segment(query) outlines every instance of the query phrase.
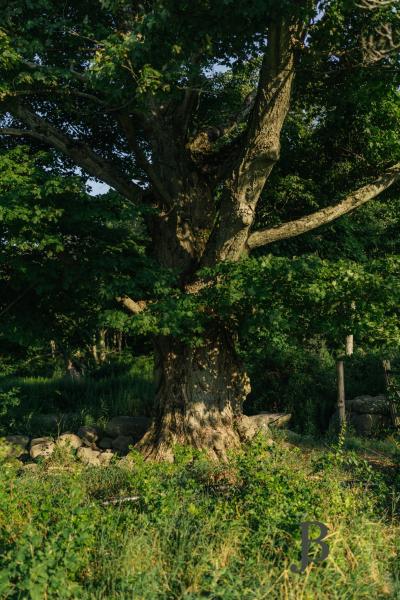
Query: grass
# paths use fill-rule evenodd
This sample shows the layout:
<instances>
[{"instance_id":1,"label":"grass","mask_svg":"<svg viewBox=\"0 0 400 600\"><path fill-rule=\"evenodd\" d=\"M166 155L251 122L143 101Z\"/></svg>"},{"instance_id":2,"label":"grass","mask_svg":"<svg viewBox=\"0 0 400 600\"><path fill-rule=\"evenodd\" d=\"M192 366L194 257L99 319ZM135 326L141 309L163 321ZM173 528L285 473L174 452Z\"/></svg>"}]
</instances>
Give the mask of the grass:
<instances>
[{"instance_id":1,"label":"grass","mask_svg":"<svg viewBox=\"0 0 400 600\"><path fill-rule=\"evenodd\" d=\"M7 401L9 390L15 390L19 404L13 404L8 412L0 413L0 428L2 420L7 433L21 433L38 434L49 433L43 423L36 423L37 416L43 414L64 414L68 415L59 425L65 428L76 428L83 424L101 423L111 416L120 415L150 415L153 407L154 390L152 364L148 357L139 357L123 372L110 372L105 369L94 376L88 376L78 380L72 380L67 377L0 377L0 404L4 407Z\"/></svg>"},{"instance_id":2,"label":"grass","mask_svg":"<svg viewBox=\"0 0 400 600\"><path fill-rule=\"evenodd\" d=\"M346 447L351 450L356 450L360 452L373 453L384 457L399 458L400 456L400 440L395 435L391 435L383 439L367 438L361 438L353 436L349 436L346 441Z\"/></svg>"},{"instance_id":3,"label":"grass","mask_svg":"<svg viewBox=\"0 0 400 600\"><path fill-rule=\"evenodd\" d=\"M130 599L141 600L174 599L190 600L208 598L219 600L268 599L309 600L400 598L400 547L399 508L400 482L393 469L375 470L353 450L302 445L302 439L290 442L280 433L271 449L259 438L242 452L232 455L228 464L215 465L186 449L177 448L175 464L144 463L139 455L132 453L130 460L104 468L85 468L69 455L59 454L33 471L27 471L3 461L0 471L0 598ZM293 574L289 566L300 559L300 522L319 519L330 528L330 555L323 564L310 566L304 574ZM137 496L139 500L105 505L109 499Z\"/></svg>"}]
</instances>

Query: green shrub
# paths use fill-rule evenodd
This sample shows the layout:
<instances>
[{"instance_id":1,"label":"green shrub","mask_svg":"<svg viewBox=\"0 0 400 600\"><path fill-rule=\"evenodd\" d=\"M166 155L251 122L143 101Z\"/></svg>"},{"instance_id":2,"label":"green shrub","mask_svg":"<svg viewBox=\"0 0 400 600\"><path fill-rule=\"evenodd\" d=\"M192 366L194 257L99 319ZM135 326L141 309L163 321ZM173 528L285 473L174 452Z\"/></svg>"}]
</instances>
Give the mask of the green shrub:
<instances>
[{"instance_id":1,"label":"green shrub","mask_svg":"<svg viewBox=\"0 0 400 600\"><path fill-rule=\"evenodd\" d=\"M9 431L13 427L14 423L14 418L13 416L20 405L21 400L20 397L20 388L16 387L11 387L5 390L0 388L0 434Z\"/></svg>"}]
</instances>

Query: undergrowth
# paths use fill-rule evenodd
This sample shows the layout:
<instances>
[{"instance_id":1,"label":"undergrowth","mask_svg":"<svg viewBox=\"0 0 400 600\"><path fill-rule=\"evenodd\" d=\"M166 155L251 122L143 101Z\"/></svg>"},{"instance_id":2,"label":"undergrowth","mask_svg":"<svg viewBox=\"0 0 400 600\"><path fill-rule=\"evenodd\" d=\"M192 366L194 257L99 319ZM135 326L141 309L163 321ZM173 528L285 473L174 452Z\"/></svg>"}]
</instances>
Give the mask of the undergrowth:
<instances>
[{"instance_id":1,"label":"undergrowth","mask_svg":"<svg viewBox=\"0 0 400 600\"><path fill-rule=\"evenodd\" d=\"M232 455L227 465L216 465L187 449L176 448L174 464L145 463L135 452L127 460L106 468L86 468L70 460L64 465L50 461L31 471L3 462L0 472L0 598L123 599L147 600L211 598L221 600L266 599L356 599L400 598L400 531L397 520L400 488L391 476L374 470L342 443L329 449L296 447L279 434L273 447L268 447L260 437L243 451ZM289 565L300 560L300 522L319 520L329 527L330 554L323 564L310 566L304 574L291 573Z\"/></svg>"}]
</instances>

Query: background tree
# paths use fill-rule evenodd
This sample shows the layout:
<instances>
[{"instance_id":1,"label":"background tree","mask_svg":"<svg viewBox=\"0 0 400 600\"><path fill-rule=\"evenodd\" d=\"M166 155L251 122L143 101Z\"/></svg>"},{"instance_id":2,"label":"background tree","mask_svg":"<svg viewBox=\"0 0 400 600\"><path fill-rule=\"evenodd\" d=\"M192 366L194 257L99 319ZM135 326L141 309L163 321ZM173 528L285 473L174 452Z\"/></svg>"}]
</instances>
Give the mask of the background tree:
<instances>
[{"instance_id":1,"label":"background tree","mask_svg":"<svg viewBox=\"0 0 400 600\"><path fill-rule=\"evenodd\" d=\"M4 5L1 18L2 137L51 147L66 170L74 167L104 182L135 206L149 207L142 214L150 237L149 254L174 281L173 295L181 293L181 317L191 317L193 307L202 312L196 333L189 327L185 336L179 325L169 324L168 298L152 308L161 315L157 326L151 315L139 316L146 298L130 297L129 284L117 297L155 337L158 412L151 429L140 444L147 456L170 457L173 443L189 443L219 457L250 435L241 407L251 387L236 349L237 324L231 310L218 281L226 282L225 267L237 274L236 286L243 280L234 266L253 250L309 232L355 210L400 180L399 150L396 136L388 144L381 138L378 160L359 161L354 140L346 144L346 129L376 147L380 140L379 124L375 130L365 123L366 115L376 122L374 111L353 110L361 96L381 108L390 94L397 102L397 13L390 2L375 3L367 7L348 2L229 2L189 2L162 1L139 4L121 1L58 3L47 0L35 5L19 0ZM280 157L282 141L300 161L302 174L284 174L294 163L279 163L280 180L270 192L293 195L297 187L309 213L303 217L297 204L289 216L269 203L273 214L263 226L257 209L268 207L268 192L258 201ZM314 156L314 165L322 144L326 149L324 161L305 178L304 156ZM205 304L192 299L214 281L216 275L216 295L204 293ZM335 140L350 153L346 164L335 145ZM378 37L379 55L364 50ZM292 105L294 118L283 125ZM242 263L251 272L251 260ZM390 30L390 40L381 33ZM338 117L329 120L332 109Z\"/></svg>"},{"instance_id":2,"label":"background tree","mask_svg":"<svg viewBox=\"0 0 400 600\"><path fill-rule=\"evenodd\" d=\"M0 154L0 315L2 323L0 337L3 347L6 343L22 358L29 349L29 360L34 360L35 354L44 363L43 355L57 357L68 366L78 350L83 359L100 342L100 332L107 326L123 330L123 323L112 319L115 295L130 287L132 293L143 294L149 284L146 279L153 268L144 254L145 233L135 208L121 196L113 192L97 197L90 196L86 191L82 177L74 176L65 177L58 169L50 153L23 146L17 146Z\"/></svg>"}]
</instances>

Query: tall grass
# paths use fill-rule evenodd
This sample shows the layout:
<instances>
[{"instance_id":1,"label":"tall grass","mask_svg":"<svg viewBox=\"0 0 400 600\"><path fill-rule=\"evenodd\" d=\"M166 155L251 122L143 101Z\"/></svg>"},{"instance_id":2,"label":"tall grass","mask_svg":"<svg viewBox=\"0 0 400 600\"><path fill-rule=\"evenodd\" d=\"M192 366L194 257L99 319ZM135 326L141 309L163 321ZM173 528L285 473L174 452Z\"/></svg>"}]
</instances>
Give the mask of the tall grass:
<instances>
[{"instance_id":1,"label":"tall grass","mask_svg":"<svg viewBox=\"0 0 400 600\"><path fill-rule=\"evenodd\" d=\"M315 449L307 453L280 440L271 449L258 439L243 452L232 456L228 465L214 465L184 449L177 449L174 465L147 464L135 453L128 462L106 468L84 468L68 458L68 473L53 461L43 465L33 472L21 473L11 466L0 469L0 598L54 598L154 600L160 599L277 600L311 600L400 598L400 530L397 518L398 504L392 500L400 490L398 483L370 470L367 465L344 449L340 457ZM289 566L300 559L300 522L314 519L324 522L330 529L330 555L323 564L310 566L304 574L293 574ZM106 500L137 495L138 500L117 504L105 504Z\"/></svg>"},{"instance_id":2,"label":"tall grass","mask_svg":"<svg viewBox=\"0 0 400 600\"><path fill-rule=\"evenodd\" d=\"M7 394L7 390L17 390L19 398L18 406L13 406L9 413L3 417L7 423L7 433L17 430L21 432L35 431L38 414L46 414L67 415L61 419L63 426L71 426L100 421L116 415L151 415L154 395L152 363L147 357L143 357L132 363L124 373L114 372L110 369L76 380L66 377L0 377L0 392ZM42 421L40 434L45 432Z\"/></svg>"}]
</instances>

